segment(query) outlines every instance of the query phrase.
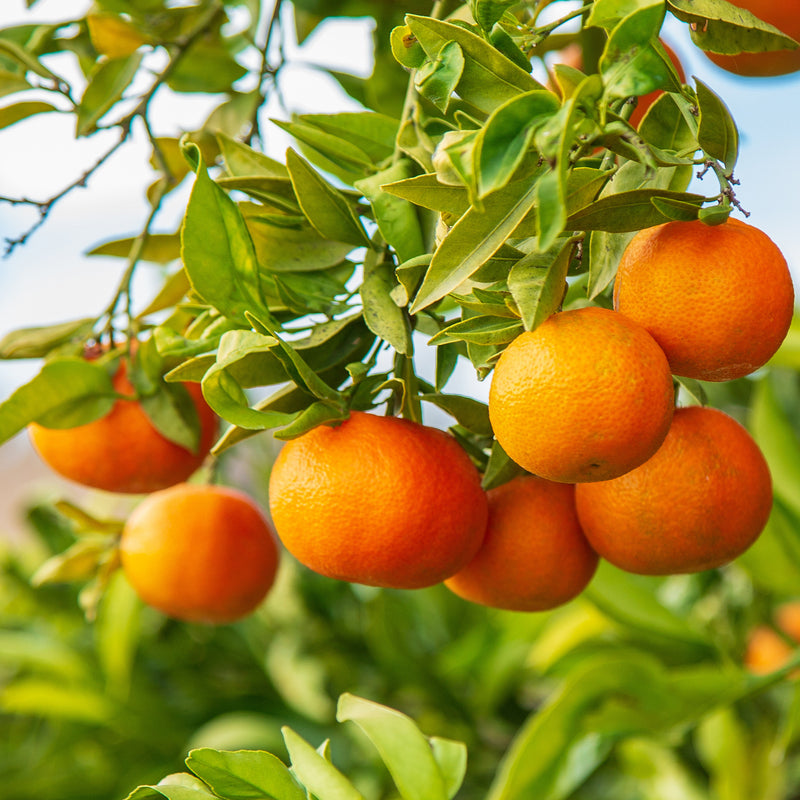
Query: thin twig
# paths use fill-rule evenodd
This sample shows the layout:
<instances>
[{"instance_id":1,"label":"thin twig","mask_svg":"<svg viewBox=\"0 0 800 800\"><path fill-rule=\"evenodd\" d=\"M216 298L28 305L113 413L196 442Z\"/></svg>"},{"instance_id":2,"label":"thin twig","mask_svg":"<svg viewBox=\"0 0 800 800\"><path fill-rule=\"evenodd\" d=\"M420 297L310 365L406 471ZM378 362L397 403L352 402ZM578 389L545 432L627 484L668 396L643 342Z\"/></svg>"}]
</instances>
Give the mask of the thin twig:
<instances>
[{"instance_id":1,"label":"thin twig","mask_svg":"<svg viewBox=\"0 0 800 800\"><path fill-rule=\"evenodd\" d=\"M283 59L282 55L277 66L272 67L269 60L269 52L272 42L273 33L278 24L283 0L274 0L273 8L267 26L264 43L260 49L261 61L258 80L259 95L260 101L257 103L250 122L250 129L245 141L251 145L254 139L263 147L263 143L258 116L259 111L266 98L266 91L262 89L265 79L269 76L272 82L276 80L278 72L283 65Z\"/></svg>"}]
</instances>

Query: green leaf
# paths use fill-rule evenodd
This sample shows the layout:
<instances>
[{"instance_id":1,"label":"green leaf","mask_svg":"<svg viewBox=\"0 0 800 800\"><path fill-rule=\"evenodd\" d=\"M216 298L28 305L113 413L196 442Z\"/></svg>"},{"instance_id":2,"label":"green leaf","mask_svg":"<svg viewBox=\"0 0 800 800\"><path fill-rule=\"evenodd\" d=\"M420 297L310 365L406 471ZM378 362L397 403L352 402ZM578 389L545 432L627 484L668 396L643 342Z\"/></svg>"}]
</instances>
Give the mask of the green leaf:
<instances>
[{"instance_id":1,"label":"green leaf","mask_svg":"<svg viewBox=\"0 0 800 800\"><path fill-rule=\"evenodd\" d=\"M568 242L555 253L551 251L544 253L533 252L515 264L508 276L508 287L518 307L526 330L531 331L558 310L563 300L566 289L566 279L574 248L574 242Z\"/></svg>"},{"instance_id":2,"label":"green leaf","mask_svg":"<svg viewBox=\"0 0 800 800\"><path fill-rule=\"evenodd\" d=\"M250 176L277 179L289 179L289 173L284 165L247 145L234 139L223 133L218 132L216 136L228 175L234 177Z\"/></svg>"},{"instance_id":3,"label":"green leaf","mask_svg":"<svg viewBox=\"0 0 800 800\"><path fill-rule=\"evenodd\" d=\"M479 24L484 31L490 32L494 26L502 17L507 10L517 4L518 0L472 0L470 4L475 21Z\"/></svg>"},{"instance_id":4,"label":"green leaf","mask_svg":"<svg viewBox=\"0 0 800 800\"><path fill-rule=\"evenodd\" d=\"M173 91L190 93L195 92L211 93L230 92L233 83L247 74L247 70L239 64L219 42L206 37L201 37L192 44L181 59L177 63L175 69L169 74L166 83Z\"/></svg>"},{"instance_id":5,"label":"green leaf","mask_svg":"<svg viewBox=\"0 0 800 800\"><path fill-rule=\"evenodd\" d=\"M287 165L294 190L301 209L315 230L324 238L345 242L358 246L370 246L370 242L362 225L341 193L332 186L303 159L289 148L286 154Z\"/></svg>"},{"instance_id":6,"label":"green leaf","mask_svg":"<svg viewBox=\"0 0 800 800\"><path fill-rule=\"evenodd\" d=\"M258 207L251 209L243 209L249 232L256 251L258 263L264 266L265 271L279 273L303 273L327 269L339 265L342 261L353 249L353 245L324 239L310 226L297 229L282 227L274 224L274 220L261 214Z\"/></svg>"},{"instance_id":7,"label":"green leaf","mask_svg":"<svg viewBox=\"0 0 800 800\"><path fill-rule=\"evenodd\" d=\"M489 113L504 102L521 93L543 88L531 75L504 56L486 40L459 25L409 13L404 20L430 59L434 58L444 44L451 41L457 43L463 52L465 60L463 72L457 86L457 94L466 101L483 111Z\"/></svg>"},{"instance_id":8,"label":"green leaf","mask_svg":"<svg viewBox=\"0 0 800 800\"><path fill-rule=\"evenodd\" d=\"M181 231L181 254L192 287L207 302L229 317L247 325L245 311L266 310L262 297L257 259L253 243L244 220L237 206L209 176L202 162L199 147L187 142L184 146L187 157L194 166L196 175Z\"/></svg>"},{"instance_id":9,"label":"green leaf","mask_svg":"<svg viewBox=\"0 0 800 800\"><path fill-rule=\"evenodd\" d=\"M107 559L114 543L108 535L87 535L82 537L65 551L46 560L34 574L31 580L33 586L38 587L47 584L86 581L96 573L100 564Z\"/></svg>"},{"instance_id":10,"label":"green leaf","mask_svg":"<svg viewBox=\"0 0 800 800\"><path fill-rule=\"evenodd\" d=\"M428 341L430 345L444 344L460 341L473 342L480 345L495 345L506 344L518 336L523 330L523 324L517 319L512 319L487 315L481 315L470 317L447 326Z\"/></svg>"},{"instance_id":11,"label":"green leaf","mask_svg":"<svg viewBox=\"0 0 800 800\"><path fill-rule=\"evenodd\" d=\"M658 601L655 590L656 583L654 579L631 575L602 561L593 579L584 594L597 608L616 622L638 630L648 635L666 638L674 643L678 642L707 654L711 647L710 642L684 619L678 616Z\"/></svg>"},{"instance_id":12,"label":"green leaf","mask_svg":"<svg viewBox=\"0 0 800 800\"><path fill-rule=\"evenodd\" d=\"M0 341L0 359L17 359L42 358L58 348L73 342L78 345L87 339L94 327L95 320L90 318L76 320L47 326L39 326L19 329L9 332Z\"/></svg>"},{"instance_id":13,"label":"green leaf","mask_svg":"<svg viewBox=\"0 0 800 800\"><path fill-rule=\"evenodd\" d=\"M669 87L679 90L671 68L654 45L664 18L664 5L660 2L639 8L628 15L612 30L600 59L599 66L604 82L606 96L612 98L644 95L656 89Z\"/></svg>"},{"instance_id":14,"label":"green leaf","mask_svg":"<svg viewBox=\"0 0 800 800\"><path fill-rule=\"evenodd\" d=\"M419 395L420 400L432 403L449 414L463 427L481 436L492 436L493 431L490 423L486 404L473 398L465 396L440 393L423 393Z\"/></svg>"},{"instance_id":15,"label":"green leaf","mask_svg":"<svg viewBox=\"0 0 800 800\"><path fill-rule=\"evenodd\" d=\"M487 491L503 484L524 473L525 471L511 459L505 452L499 442L494 440L488 463L483 477L482 486Z\"/></svg>"},{"instance_id":16,"label":"green leaf","mask_svg":"<svg viewBox=\"0 0 800 800\"><path fill-rule=\"evenodd\" d=\"M631 232L670 221L669 217L664 215L652 201L657 198L668 201L676 201L700 206L706 200L702 195L651 188L635 189L602 196L591 205L570 215L566 224L566 229L598 230L614 232Z\"/></svg>"},{"instance_id":17,"label":"green leaf","mask_svg":"<svg viewBox=\"0 0 800 800\"><path fill-rule=\"evenodd\" d=\"M78 106L76 121L76 136L85 136L94 131L99 120L120 100L139 69L143 54L134 53L125 58L111 59L103 62L90 74L88 84Z\"/></svg>"},{"instance_id":18,"label":"green leaf","mask_svg":"<svg viewBox=\"0 0 800 800\"><path fill-rule=\"evenodd\" d=\"M464 187L447 184L440 182L435 173L430 173L382 185L382 189L389 194L405 199L418 206L446 214L455 220L462 216L469 206L467 193Z\"/></svg>"},{"instance_id":19,"label":"green leaf","mask_svg":"<svg viewBox=\"0 0 800 800\"><path fill-rule=\"evenodd\" d=\"M0 404L0 443L6 441L34 421L47 422L50 426L71 427L89 422L106 414L115 402L116 394L107 371L102 365L79 358L63 358L46 362L39 373L30 381L16 390L10 397Z\"/></svg>"},{"instance_id":20,"label":"green leaf","mask_svg":"<svg viewBox=\"0 0 800 800\"><path fill-rule=\"evenodd\" d=\"M377 254L369 254L364 263L364 278L359 291L363 307L364 319L368 327L374 334L390 344L399 353L410 356L413 352L413 345L411 337L411 328L406 311L398 306L393 299L392 293L397 285L392 262L382 260Z\"/></svg>"},{"instance_id":21,"label":"green leaf","mask_svg":"<svg viewBox=\"0 0 800 800\"><path fill-rule=\"evenodd\" d=\"M60 719L92 725L104 725L110 721L115 710L108 698L96 690L75 685L66 684L61 680L52 680L35 677L26 677L7 682L0 690L0 710L7 714L31 716L55 720Z\"/></svg>"},{"instance_id":22,"label":"green leaf","mask_svg":"<svg viewBox=\"0 0 800 800\"><path fill-rule=\"evenodd\" d=\"M403 800L448 800L450 795L428 740L409 717L391 708L348 694L343 694L339 699L337 710L337 721L354 721L375 746L388 769Z\"/></svg>"},{"instance_id":23,"label":"green leaf","mask_svg":"<svg viewBox=\"0 0 800 800\"><path fill-rule=\"evenodd\" d=\"M60 82L60 78L46 67L32 54L15 42L7 38L0 37L0 56L3 56L19 64L26 70L32 71L39 76L52 81Z\"/></svg>"},{"instance_id":24,"label":"green leaf","mask_svg":"<svg viewBox=\"0 0 800 800\"><path fill-rule=\"evenodd\" d=\"M434 757L445 781L448 800L454 797L460 789L466 774L467 764L467 749L464 743L438 737L430 737L429 741L431 746Z\"/></svg>"},{"instance_id":25,"label":"green leaf","mask_svg":"<svg viewBox=\"0 0 800 800\"><path fill-rule=\"evenodd\" d=\"M17 122L38 114L59 110L50 103L39 101L25 101L0 108L0 129L11 126Z\"/></svg>"},{"instance_id":26,"label":"green leaf","mask_svg":"<svg viewBox=\"0 0 800 800\"><path fill-rule=\"evenodd\" d=\"M201 430L197 409L187 389L180 384L168 384L160 382L157 392L141 395L139 403L155 428L166 438L193 453L197 453L200 444Z\"/></svg>"},{"instance_id":27,"label":"green leaf","mask_svg":"<svg viewBox=\"0 0 800 800\"><path fill-rule=\"evenodd\" d=\"M404 25L393 28L390 35L390 41L392 53L395 59L403 66L410 69L415 69L421 66L425 59L425 53L414 36L409 26Z\"/></svg>"},{"instance_id":28,"label":"green leaf","mask_svg":"<svg viewBox=\"0 0 800 800\"><path fill-rule=\"evenodd\" d=\"M490 116L476 138L473 151L478 184L479 196L483 197L508 183L528 152L536 127L544 120L552 116L561 106L554 93L537 90L519 95L498 107Z\"/></svg>"},{"instance_id":29,"label":"green leaf","mask_svg":"<svg viewBox=\"0 0 800 800\"><path fill-rule=\"evenodd\" d=\"M400 262L407 261L426 252L419 218L415 209L408 201L395 197L383 190L384 184L401 181L411 176L411 163L406 159L401 159L390 167L356 183L356 188L363 193L372 206L379 232L386 242L395 249Z\"/></svg>"},{"instance_id":30,"label":"green leaf","mask_svg":"<svg viewBox=\"0 0 800 800\"><path fill-rule=\"evenodd\" d=\"M749 424L753 437L761 449L769 465L773 483L773 489L775 496L788 506L796 515L800 515L800 443L792 425L778 398L773 380L768 376L757 382L750 407Z\"/></svg>"},{"instance_id":31,"label":"green leaf","mask_svg":"<svg viewBox=\"0 0 800 800\"><path fill-rule=\"evenodd\" d=\"M290 728L285 726L281 729L290 758L294 774L310 793L320 800L364 800L362 796L344 775L329 762L313 747Z\"/></svg>"},{"instance_id":32,"label":"green leaf","mask_svg":"<svg viewBox=\"0 0 800 800\"><path fill-rule=\"evenodd\" d=\"M216 800L217 796L198 778L188 773L174 773L167 776L156 785L138 787L124 800L159 800L164 797L168 800Z\"/></svg>"},{"instance_id":33,"label":"green leaf","mask_svg":"<svg viewBox=\"0 0 800 800\"><path fill-rule=\"evenodd\" d=\"M720 97L701 81L695 77L698 105L700 116L697 135L699 144L709 156L722 162L728 172L732 172L737 160L739 143L738 130L729 110Z\"/></svg>"},{"instance_id":34,"label":"green leaf","mask_svg":"<svg viewBox=\"0 0 800 800\"><path fill-rule=\"evenodd\" d=\"M393 157L399 125L398 120L384 114L367 111L330 114L303 114L298 117L300 122L338 138L342 141L353 144L376 165Z\"/></svg>"},{"instance_id":35,"label":"green leaf","mask_svg":"<svg viewBox=\"0 0 800 800\"><path fill-rule=\"evenodd\" d=\"M159 264L167 264L180 258L180 232L169 234L158 234L152 233L148 235L139 255L139 260ZM89 256L108 256L128 259L133 245L136 240L133 236L121 239L111 240L97 245L85 253Z\"/></svg>"},{"instance_id":36,"label":"green leaf","mask_svg":"<svg viewBox=\"0 0 800 800\"><path fill-rule=\"evenodd\" d=\"M528 187L510 184L486 198L484 212L472 207L461 217L438 247L411 309L412 314L440 300L478 270L502 245L525 216L534 206L537 194L537 184Z\"/></svg>"},{"instance_id":37,"label":"green leaf","mask_svg":"<svg viewBox=\"0 0 800 800\"><path fill-rule=\"evenodd\" d=\"M537 234L536 247L538 251L546 251L553 245L564 229L567 218L565 196L565 183L566 175L563 170L557 169L545 173L535 185L535 202L537 210Z\"/></svg>"},{"instance_id":38,"label":"green leaf","mask_svg":"<svg viewBox=\"0 0 800 800\"><path fill-rule=\"evenodd\" d=\"M135 659L141 633L140 620L142 604L120 569L114 575L107 586L99 606L95 627L98 659L102 668L109 694L122 698L128 698L129 694Z\"/></svg>"},{"instance_id":39,"label":"green leaf","mask_svg":"<svg viewBox=\"0 0 800 800\"><path fill-rule=\"evenodd\" d=\"M216 794L229 800L267 799L274 800L305 800L306 794L293 778L288 768L275 756L267 752L251 750L221 751L208 748L191 750L186 760L187 766L208 785Z\"/></svg>"},{"instance_id":40,"label":"green leaf","mask_svg":"<svg viewBox=\"0 0 800 800\"><path fill-rule=\"evenodd\" d=\"M414 84L418 92L434 104L443 114L447 111L454 92L463 72L465 62L463 53L459 45L453 41L447 41L434 56L421 65L414 75Z\"/></svg>"},{"instance_id":41,"label":"green leaf","mask_svg":"<svg viewBox=\"0 0 800 800\"><path fill-rule=\"evenodd\" d=\"M690 25L692 40L700 49L722 54L736 54L742 52L761 52L770 50L791 49L797 46L793 39L758 18L748 10L724 0L667 0L666 4L668 9L674 16Z\"/></svg>"}]
</instances>

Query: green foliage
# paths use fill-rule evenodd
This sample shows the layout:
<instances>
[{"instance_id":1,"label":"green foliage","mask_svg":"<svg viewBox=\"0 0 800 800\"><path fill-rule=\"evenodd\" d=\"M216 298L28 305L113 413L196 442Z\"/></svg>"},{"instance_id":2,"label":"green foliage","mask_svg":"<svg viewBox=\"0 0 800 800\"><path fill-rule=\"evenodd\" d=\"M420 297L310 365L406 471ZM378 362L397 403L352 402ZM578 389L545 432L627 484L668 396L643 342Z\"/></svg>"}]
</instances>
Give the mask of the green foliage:
<instances>
[{"instance_id":1,"label":"green foliage","mask_svg":"<svg viewBox=\"0 0 800 800\"><path fill-rule=\"evenodd\" d=\"M88 173L45 202L0 198L41 208L43 222L63 195L89 181L140 126L151 144L150 214L136 235L87 243L87 255L119 258L126 267L118 291L95 317L13 331L0 342L0 358L43 358L40 373L0 404L0 442L34 422L65 428L102 416L117 397L110 382L119 352L86 362L84 348L139 338L129 375L147 411L167 437L191 446L197 435L178 383L198 381L208 402L229 425L214 449L222 472L266 430L282 440L380 404L417 420L424 405L442 409L492 488L520 472L493 439L485 403L447 389L461 361L486 378L506 344L560 308L609 303L618 258L635 230L675 219L722 223L734 209L739 132L722 97L700 80L682 86L657 37L667 13L687 23L698 46L720 53L774 49L791 42L769 26L722 0L595 0L580 35L599 43L595 69L556 68L557 94L532 77L531 58L578 38L559 29L580 11L544 25L536 3L487 0L436 3L297 0L281 14L257 0L210 0L182 5L161 0L98 0L88 17L0 30L0 130L51 111L73 116L77 138L113 130L117 139ZM526 799L787 797L798 791L797 695L791 676L800 658L759 679L740 666L748 632L796 593L800 573L800 420L797 415L798 335L794 327L770 371L723 387L682 381L680 391L748 419L774 475L776 506L757 545L728 569L672 578L639 578L603 565L583 597L553 612L526 616L469 606L441 587L404 594L334 583L289 565L264 608L244 623L220 629L176 625L141 606L114 570L113 545L120 525L102 512L61 505L33 509L33 551L7 552L0 575L0 783L7 798L298 798ZM287 19L302 43L328 17L374 16L374 72L367 78L327 71L364 108L344 113L290 115L273 123L294 139L286 154L264 154L267 122L260 113L280 87ZM152 99L168 93L208 94L213 108L198 129L154 135ZM180 230L157 231L164 198L187 179L193 183ZM144 263L163 270L163 285L146 305L132 300L132 276ZM664 90L636 129L629 123L634 98ZM705 195L687 190L697 168L720 184ZM79 80L55 73L55 53L71 61ZM420 353L434 351L434 375L422 378ZM258 478L269 469L272 452L256 459ZM77 605L98 615L88 628ZM89 580L81 594L61 583ZM7 241L10 252L32 233Z\"/></svg>"}]
</instances>

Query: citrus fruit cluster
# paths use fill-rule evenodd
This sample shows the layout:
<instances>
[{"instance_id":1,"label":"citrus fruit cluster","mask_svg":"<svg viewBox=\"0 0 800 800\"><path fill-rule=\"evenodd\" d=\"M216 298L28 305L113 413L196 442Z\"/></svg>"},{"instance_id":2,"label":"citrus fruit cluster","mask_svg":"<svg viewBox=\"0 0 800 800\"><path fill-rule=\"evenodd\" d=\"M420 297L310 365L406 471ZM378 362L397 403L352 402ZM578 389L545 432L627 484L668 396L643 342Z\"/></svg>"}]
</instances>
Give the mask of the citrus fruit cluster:
<instances>
[{"instance_id":1,"label":"citrus fruit cluster","mask_svg":"<svg viewBox=\"0 0 800 800\"><path fill-rule=\"evenodd\" d=\"M283 446L270 480L270 506L275 527L286 548L307 567L332 578L385 587L414 588L442 582L457 595L484 605L526 611L552 608L578 595L590 581L601 557L627 571L645 574L694 572L724 565L749 547L765 526L772 504L771 478L765 459L745 428L720 410L695 406L675 410L672 374L716 381L741 377L764 365L783 340L793 312L793 286L784 256L761 230L732 220L714 228L699 222L671 222L636 234L622 258L614 290L615 310L591 306L560 312L510 343L496 364L489 397L489 413L495 436L510 458L530 473L483 493L478 472L458 444L446 434L409 421L355 412L338 427L320 426Z\"/></svg>"},{"instance_id":2,"label":"citrus fruit cluster","mask_svg":"<svg viewBox=\"0 0 800 800\"><path fill-rule=\"evenodd\" d=\"M114 493L147 495L126 521L117 545L122 570L142 601L172 617L190 622L229 623L246 616L260 604L273 584L280 555L272 527L255 501L244 493L220 486L185 483L208 457L217 432L217 418L202 396L199 383L184 383L195 408L201 429L199 446L194 452L166 438L151 422L127 377L126 359L121 360L113 378L114 389L121 395L108 414L90 423L66 429L52 429L33 423L28 430L35 449L50 468L77 484Z\"/></svg>"}]
</instances>

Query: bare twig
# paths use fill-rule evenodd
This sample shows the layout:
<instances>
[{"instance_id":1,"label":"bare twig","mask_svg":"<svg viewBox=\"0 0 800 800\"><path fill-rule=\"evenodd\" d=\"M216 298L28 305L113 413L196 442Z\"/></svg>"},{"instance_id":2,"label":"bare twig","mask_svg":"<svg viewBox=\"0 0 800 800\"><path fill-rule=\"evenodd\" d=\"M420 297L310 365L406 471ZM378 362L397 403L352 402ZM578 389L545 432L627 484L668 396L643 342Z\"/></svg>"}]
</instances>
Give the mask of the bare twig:
<instances>
[{"instance_id":1,"label":"bare twig","mask_svg":"<svg viewBox=\"0 0 800 800\"><path fill-rule=\"evenodd\" d=\"M273 9L267 25L264 43L260 49L261 59L258 82L260 102L256 104L250 123L250 129L245 141L250 145L254 139L263 147L263 141L258 116L259 109L266 98L266 91L262 88L267 76L274 83L278 73L283 65L283 56L274 68L269 61L269 52L272 42L273 33L278 24L283 0L274 0Z\"/></svg>"}]
</instances>

